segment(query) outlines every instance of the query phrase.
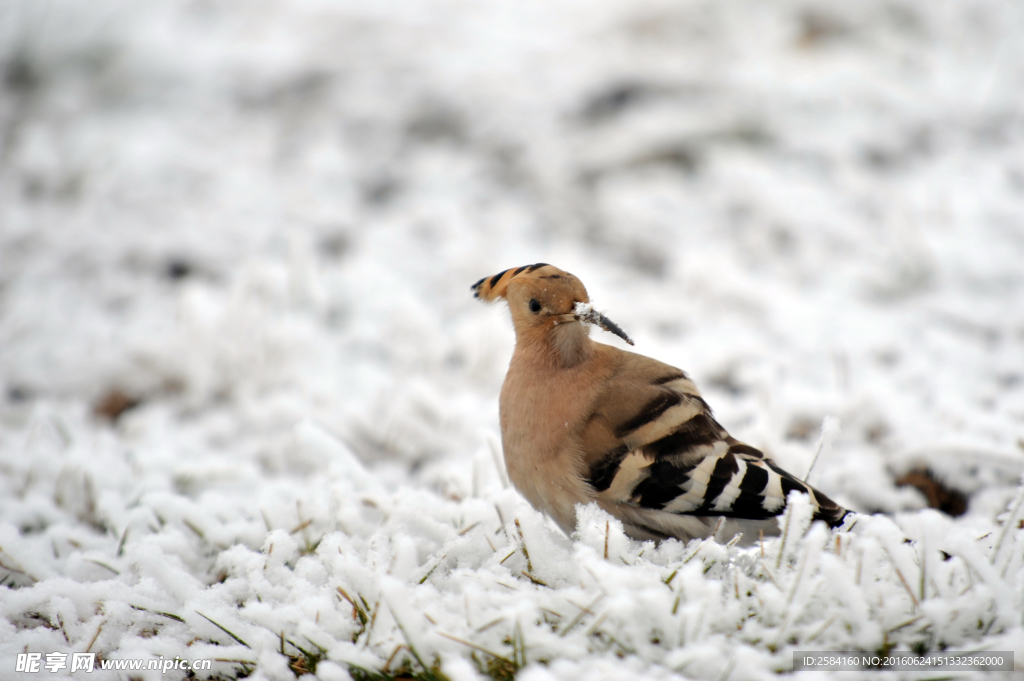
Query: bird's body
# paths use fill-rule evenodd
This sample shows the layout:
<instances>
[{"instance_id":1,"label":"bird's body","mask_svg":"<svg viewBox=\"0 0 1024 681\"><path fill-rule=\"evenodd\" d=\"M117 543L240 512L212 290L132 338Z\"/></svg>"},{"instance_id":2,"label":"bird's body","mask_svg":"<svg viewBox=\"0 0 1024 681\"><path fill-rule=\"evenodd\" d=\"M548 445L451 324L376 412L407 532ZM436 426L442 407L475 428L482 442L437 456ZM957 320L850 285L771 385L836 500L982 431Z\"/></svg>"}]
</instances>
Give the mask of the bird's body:
<instances>
[{"instance_id":1,"label":"bird's body","mask_svg":"<svg viewBox=\"0 0 1024 681\"><path fill-rule=\"evenodd\" d=\"M586 290L575 276L544 263L504 271L474 284L473 289L482 300L508 300L516 333L516 346L500 396L502 440L509 479L530 503L571 533L576 527L576 505L594 502L622 521L627 534L642 539L706 537L719 527L723 536L775 529L773 518L784 510L787 492L795 489L810 494L816 517L836 526L847 512L818 491L788 475L758 450L733 439L716 420L694 384L683 371L659 361L590 340L588 321L631 341L610 320L590 309Z\"/></svg>"}]
</instances>

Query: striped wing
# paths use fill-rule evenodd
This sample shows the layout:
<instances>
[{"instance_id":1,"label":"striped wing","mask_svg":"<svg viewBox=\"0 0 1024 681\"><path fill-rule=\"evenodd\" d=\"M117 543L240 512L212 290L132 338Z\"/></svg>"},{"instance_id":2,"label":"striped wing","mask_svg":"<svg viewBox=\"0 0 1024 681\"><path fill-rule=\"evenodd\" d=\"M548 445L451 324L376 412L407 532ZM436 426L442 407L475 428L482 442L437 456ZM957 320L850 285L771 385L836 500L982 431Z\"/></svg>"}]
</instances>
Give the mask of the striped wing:
<instances>
[{"instance_id":1,"label":"striped wing","mask_svg":"<svg viewBox=\"0 0 1024 681\"><path fill-rule=\"evenodd\" d=\"M830 499L786 472L756 449L733 439L713 417L710 409L685 373L645 358L641 379L631 369L628 359L619 375L632 373L630 380L613 379L587 424L583 447L589 456L589 481L598 499L607 505L686 516L713 516L750 520L765 520L784 512L787 494L794 489L808 494L816 508L814 517L835 526L841 523L846 511ZM659 521L649 531L664 533L664 523ZM630 513L633 518L644 518L644 513ZM652 363L658 371L650 371Z\"/></svg>"}]
</instances>

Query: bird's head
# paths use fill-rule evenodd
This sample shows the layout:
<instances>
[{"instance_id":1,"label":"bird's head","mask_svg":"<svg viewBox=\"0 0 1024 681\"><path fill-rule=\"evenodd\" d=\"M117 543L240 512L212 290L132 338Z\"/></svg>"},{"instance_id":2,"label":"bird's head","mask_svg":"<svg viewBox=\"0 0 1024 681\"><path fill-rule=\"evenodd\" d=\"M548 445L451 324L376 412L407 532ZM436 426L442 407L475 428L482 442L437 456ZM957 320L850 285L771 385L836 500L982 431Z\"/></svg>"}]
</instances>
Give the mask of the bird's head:
<instances>
[{"instance_id":1,"label":"bird's head","mask_svg":"<svg viewBox=\"0 0 1024 681\"><path fill-rule=\"evenodd\" d=\"M632 341L622 329L602 314L591 308L587 292L581 281L573 275L546 263L539 263L506 270L480 280L471 287L476 297L489 303L503 298L508 302L517 336L551 333L557 327L568 324L579 324L576 328L585 329L584 324L593 324L620 337L632 346Z\"/></svg>"}]
</instances>

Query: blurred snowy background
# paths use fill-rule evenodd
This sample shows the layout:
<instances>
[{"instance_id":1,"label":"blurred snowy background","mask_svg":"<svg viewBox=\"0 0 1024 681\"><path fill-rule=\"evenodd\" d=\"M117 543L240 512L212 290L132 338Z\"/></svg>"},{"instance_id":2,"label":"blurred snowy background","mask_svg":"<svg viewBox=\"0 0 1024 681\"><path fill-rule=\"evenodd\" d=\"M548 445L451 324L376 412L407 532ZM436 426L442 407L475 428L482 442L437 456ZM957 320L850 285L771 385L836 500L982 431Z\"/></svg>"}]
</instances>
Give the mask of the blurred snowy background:
<instances>
[{"instance_id":1,"label":"blurred snowy background","mask_svg":"<svg viewBox=\"0 0 1024 681\"><path fill-rule=\"evenodd\" d=\"M328 680L369 670L451 678L561 678L766 678L791 667L790 650L976 647L1023 650L1020 515L1003 519L1024 467L1024 5L998 0L588 2L260 0L2 0L0 10L0 679L12 676L16 651L94 651L105 657L216 657L215 677L289 678L309 670ZM546 261L579 275L595 303L634 337L638 351L689 370L726 427L799 475L809 467L825 415L841 418L842 434L816 464L811 482L851 509L888 513L834 544L823 535L755 551L711 545L642 547L590 515L575 547L507 490L498 467L497 395L514 342L506 309L474 302L468 285L503 268Z\"/></svg>"}]
</instances>

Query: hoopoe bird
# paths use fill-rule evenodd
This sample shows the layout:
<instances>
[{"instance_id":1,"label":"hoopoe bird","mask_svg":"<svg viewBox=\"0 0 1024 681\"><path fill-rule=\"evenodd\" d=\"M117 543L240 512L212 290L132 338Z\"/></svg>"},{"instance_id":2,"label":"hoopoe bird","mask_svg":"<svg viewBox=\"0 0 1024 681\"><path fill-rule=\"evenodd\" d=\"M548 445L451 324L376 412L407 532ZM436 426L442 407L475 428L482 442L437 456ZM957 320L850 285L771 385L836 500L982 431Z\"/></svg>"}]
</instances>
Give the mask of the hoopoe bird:
<instances>
[{"instance_id":1,"label":"hoopoe bird","mask_svg":"<svg viewBox=\"0 0 1024 681\"><path fill-rule=\"evenodd\" d=\"M757 449L733 438L714 418L711 409L686 373L660 361L591 340L588 325L595 325L633 344L624 331L590 306L587 291L578 277L548 264L540 263L506 270L472 285L475 297L488 302L507 300L516 334L515 348L500 395L500 421L506 469L513 485L536 508L549 516L569 535L576 527L576 505L594 502L622 522L627 534L638 539L729 537L742 533L778 533L775 517L785 510L787 494L796 489L809 495L815 516L833 526L840 525L848 512L820 492L790 475Z\"/></svg>"}]
</instances>

